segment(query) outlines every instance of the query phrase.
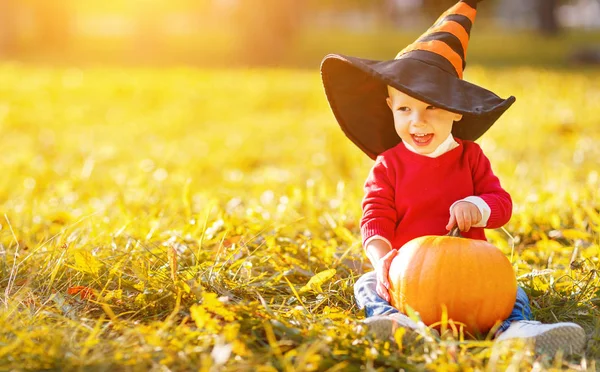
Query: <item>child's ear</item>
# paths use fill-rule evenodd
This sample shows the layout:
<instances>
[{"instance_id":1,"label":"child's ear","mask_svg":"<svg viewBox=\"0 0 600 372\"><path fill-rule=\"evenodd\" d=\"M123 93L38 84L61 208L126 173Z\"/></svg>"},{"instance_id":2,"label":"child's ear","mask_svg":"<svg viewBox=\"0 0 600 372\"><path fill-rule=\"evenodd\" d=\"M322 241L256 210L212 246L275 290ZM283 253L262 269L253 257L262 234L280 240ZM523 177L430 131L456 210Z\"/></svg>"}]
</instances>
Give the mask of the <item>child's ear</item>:
<instances>
[{"instance_id":1,"label":"child's ear","mask_svg":"<svg viewBox=\"0 0 600 372\"><path fill-rule=\"evenodd\" d=\"M386 102L389 108L392 110L392 99L390 97L386 97Z\"/></svg>"},{"instance_id":2,"label":"child's ear","mask_svg":"<svg viewBox=\"0 0 600 372\"><path fill-rule=\"evenodd\" d=\"M455 114L455 116L454 121L457 122L461 120L462 120L463 115L461 114Z\"/></svg>"}]
</instances>

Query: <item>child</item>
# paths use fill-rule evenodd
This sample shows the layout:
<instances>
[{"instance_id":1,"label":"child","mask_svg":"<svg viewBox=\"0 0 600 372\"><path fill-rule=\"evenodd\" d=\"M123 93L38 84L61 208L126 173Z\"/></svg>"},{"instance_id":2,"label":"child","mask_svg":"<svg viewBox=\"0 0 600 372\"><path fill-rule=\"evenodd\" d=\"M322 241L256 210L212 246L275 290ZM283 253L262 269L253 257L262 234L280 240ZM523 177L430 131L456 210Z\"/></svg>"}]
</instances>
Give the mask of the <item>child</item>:
<instances>
[{"instance_id":1,"label":"child","mask_svg":"<svg viewBox=\"0 0 600 372\"><path fill-rule=\"evenodd\" d=\"M510 220L513 202L492 171L489 161L475 141L515 102L514 96L504 100L487 90L462 80L469 35L476 13L477 0L461 0L442 15L431 28L412 44L402 50L394 60L381 62L339 55L329 55L323 61L321 69L324 86L332 110L346 135L375 162L366 181L361 226L363 245L375 271L363 275L355 285L356 302L366 313L365 324L379 337L390 337L398 326L406 328L409 335L418 328L416 323L390 305L388 273L391 262L400 247L413 238L426 235L443 235L457 225L464 237L485 240L484 228L499 228ZM543 324L533 321L527 295L520 287L512 314L500 325L496 340L523 338L535 343L536 351L553 354L559 349L569 352L580 352L585 344L585 333L581 327L572 323Z\"/></svg>"}]
</instances>

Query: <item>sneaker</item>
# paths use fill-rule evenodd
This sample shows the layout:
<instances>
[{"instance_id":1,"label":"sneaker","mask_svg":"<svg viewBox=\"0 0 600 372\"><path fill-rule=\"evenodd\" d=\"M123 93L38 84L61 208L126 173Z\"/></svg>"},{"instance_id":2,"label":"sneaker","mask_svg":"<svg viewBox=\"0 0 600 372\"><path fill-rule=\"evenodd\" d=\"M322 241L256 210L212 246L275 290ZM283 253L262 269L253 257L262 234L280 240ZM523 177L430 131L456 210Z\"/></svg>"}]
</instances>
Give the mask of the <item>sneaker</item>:
<instances>
[{"instance_id":1,"label":"sneaker","mask_svg":"<svg viewBox=\"0 0 600 372\"><path fill-rule=\"evenodd\" d=\"M586 337L585 332L582 327L574 323L566 323L544 324L538 321L517 321L512 323L508 329L500 334L495 340L500 342L512 339L521 339L533 343L537 354L545 354L554 355L559 349L568 354L574 354L583 352L586 341Z\"/></svg>"},{"instance_id":2,"label":"sneaker","mask_svg":"<svg viewBox=\"0 0 600 372\"><path fill-rule=\"evenodd\" d=\"M368 328L368 333L372 334L375 338L383 340L393 339L396 330L401 327L406 330L401 341L405 344L413 342L417 339L419 335L417 331L427 328L424 324L415 322L406 315L399 313L394 313L387 315L378 315L370 317L364 320L363 323ZM432 333L438 333L434 330L431 330Z\"/></svg>"}]
</instances>

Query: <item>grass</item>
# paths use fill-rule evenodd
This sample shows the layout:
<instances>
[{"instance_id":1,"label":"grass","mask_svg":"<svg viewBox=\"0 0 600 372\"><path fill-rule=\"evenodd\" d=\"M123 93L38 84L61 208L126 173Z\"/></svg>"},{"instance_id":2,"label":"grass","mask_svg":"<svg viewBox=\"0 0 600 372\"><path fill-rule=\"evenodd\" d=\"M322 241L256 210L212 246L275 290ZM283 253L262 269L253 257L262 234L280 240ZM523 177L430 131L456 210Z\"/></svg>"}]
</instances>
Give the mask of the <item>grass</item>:
<instances>
[{"instance_id":1,"label":"grass","mask_svg":"<svg viewBox=\"0 0 600 372\"><path fill-rule=\"evenodd\" d=\"M354 306L352 285L370 267L361 250L358 223L363 181L372 163L343 136L327 106L317 71L271 70L225 70L113 68L55 69L4 63L0 68L0 170L0 365L2 369L45 370L322 370L523 369L596 369L600 360L600 280L597 273L600 248L600 176L596 160L600 158L597 71L575 72L520 68L491 69L470 65L466 78L504 95L517 95L517 103L480 141L504 187L511 193L516 208L505 231L489 231L488 238L511 258L520 284L529 293L535 317L543 322L574 321L584 326L589 340L585 356L534 356L530 349L515 345L494 349L492 341L428 337L424 343L399 346L368 337L360 322L364 315ZM324 276L318 285L306 285L320 272Z\"/></svg>"}]
</instances>

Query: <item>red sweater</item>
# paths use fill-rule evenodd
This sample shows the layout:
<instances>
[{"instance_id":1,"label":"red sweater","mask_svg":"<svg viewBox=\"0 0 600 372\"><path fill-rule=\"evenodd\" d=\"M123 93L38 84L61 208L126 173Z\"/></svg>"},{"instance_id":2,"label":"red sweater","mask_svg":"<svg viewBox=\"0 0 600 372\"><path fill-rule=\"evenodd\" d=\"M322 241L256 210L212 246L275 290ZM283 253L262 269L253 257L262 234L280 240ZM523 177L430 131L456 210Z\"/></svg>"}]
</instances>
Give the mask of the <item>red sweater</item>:
<instances>
[{"instance_id":1,"label":"red sweater","mask_svg":"<svg viewBox=\"0 0 600 372\"><path fill-rule=\"evenodd\" d=\"M499 228L509 221L512 211L512 202L509 194L502 188L498 179L493 173L488 159L477 144L471 141L456 140L459 146L436 158L431 158L411 152L401 143L379 155L365 183L365 194L362 205L363 213L361 220L361 228L363 244L372 236L379 235L389 240L396 250L414 238L426 235L447 235L446 226L450 217L449 208L456 201L469 196L479 196L489 205L491 212L486 228ZM462 232L463 237L486 240L484 229L472 227L468 232Z\"/></svg>"}]
</instances>

